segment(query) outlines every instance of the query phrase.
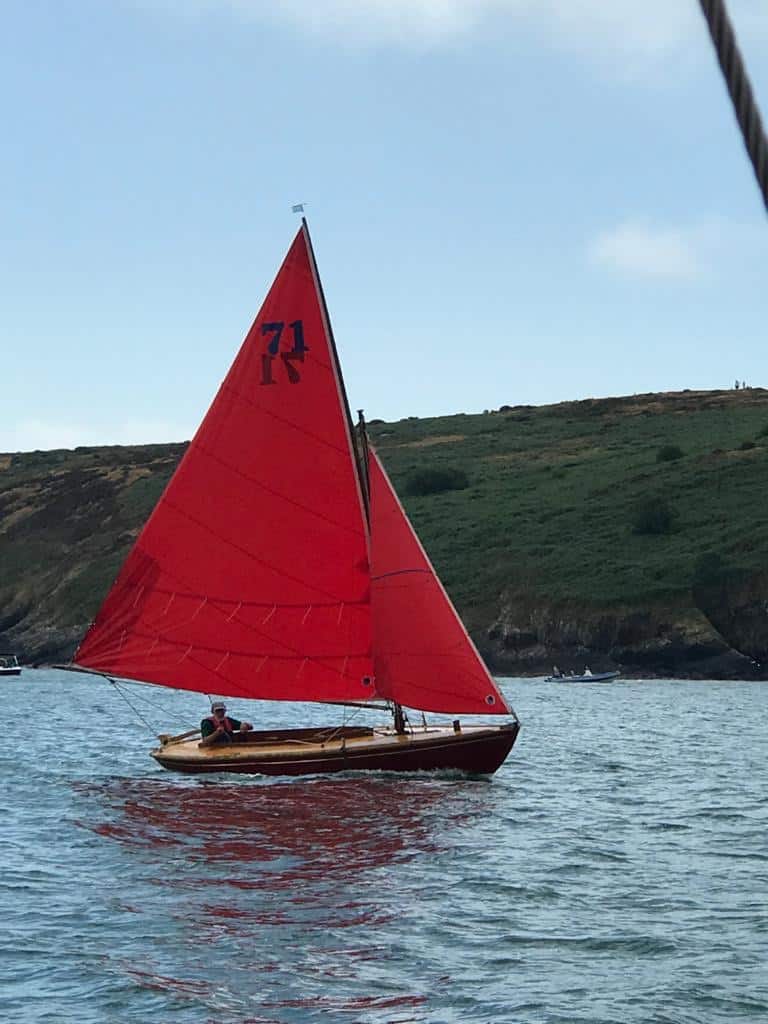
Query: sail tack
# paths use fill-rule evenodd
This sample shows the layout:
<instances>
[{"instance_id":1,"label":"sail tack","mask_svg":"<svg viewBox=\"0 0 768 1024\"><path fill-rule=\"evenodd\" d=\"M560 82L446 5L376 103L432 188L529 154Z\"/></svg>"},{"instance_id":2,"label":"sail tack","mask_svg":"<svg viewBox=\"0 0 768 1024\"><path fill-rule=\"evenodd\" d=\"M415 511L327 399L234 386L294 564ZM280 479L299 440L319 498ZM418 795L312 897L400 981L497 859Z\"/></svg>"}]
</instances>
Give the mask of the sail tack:
<instances>
[{"instance_id":1,"label":"sail tack","mask_svg":"<svg viewBox=\"0 0 768 1024\"><path fill-rule=\"evenodd\" d=\"M287 700L360 700L375 696L371 644L370 573L366 527L346 409L306 228L302 226L219 392L74 658L78 665L111 674L184 689L224 695Z\"/></svg>"},{"instance_id":2,"label":"sail tack","mask_svg":"<svg viewBox=\"0 0 768 1024\"><path fill-rule=\"evenodd\" d=\"M419 541L375 452L371 449L369 463L371 521L371 555L374 664L377 689L381 695L406 706L427 711L486 714L509 714L509 709L478 654Z\"/></svg>"}]
</instances>

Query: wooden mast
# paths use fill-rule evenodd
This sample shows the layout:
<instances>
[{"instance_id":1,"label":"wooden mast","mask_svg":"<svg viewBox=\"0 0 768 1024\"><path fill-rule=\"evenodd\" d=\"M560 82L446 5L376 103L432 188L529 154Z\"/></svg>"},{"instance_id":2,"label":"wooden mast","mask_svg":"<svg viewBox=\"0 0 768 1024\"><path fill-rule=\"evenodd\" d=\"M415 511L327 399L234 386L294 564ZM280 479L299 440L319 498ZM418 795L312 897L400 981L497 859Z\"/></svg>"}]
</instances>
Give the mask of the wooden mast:
<instances>
[{"instance_id":1,"label":"wooden mast","mask_svg":"<svg viewBox=\"0 0 768 1024\"><path fill-rule=\"evenodd\" d=\"M357 426L358 438L358 445L356 449L359 453L360 462L358 468L364 499L366 511L370 524L370 492L369 469L369 446L364 413L361 408L358 412L358 422ZM404 734L406 730L406 718L402 705L393 701L394 728L397 734Z\"/></svg>"}]
</instances>

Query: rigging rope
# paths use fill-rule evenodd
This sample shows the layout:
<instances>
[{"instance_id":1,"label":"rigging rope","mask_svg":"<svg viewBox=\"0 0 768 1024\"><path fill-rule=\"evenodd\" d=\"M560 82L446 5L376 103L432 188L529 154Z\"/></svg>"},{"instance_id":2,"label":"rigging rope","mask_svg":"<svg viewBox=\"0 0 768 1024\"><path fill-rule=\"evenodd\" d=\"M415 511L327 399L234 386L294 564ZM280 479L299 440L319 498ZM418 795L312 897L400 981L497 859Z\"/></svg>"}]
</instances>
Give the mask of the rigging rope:
<instances>
[{"instance_id":1,"label":"rigging rope","mask_svg":"<svg viewBox=\"0 0 768 1024\"><path fill-rule=\"evenodd\" d=\"M700 5L708 26L748 154L752 163L765 206L768 212L768 145L760 113L727 10L725 0L700 0Z\"/></svg>"},{"instance_id":2,"label":"rigging rope","mask_svg":"<svg viewBox=\"0 0 768 1024\"><path fill-rule=\"evenodd\" d=\"M110 677L106 677L116 691L125 701L141 721L149 730L153 735L153 736L157 734L155 729L132 703L127 696L121 689L116 680Z\"/></svg>"},{"instance_id":3,"label":"rigging rope","mask_svg":"<svg viewBox=\"0 0 768 1024\"><path fill-rule=\"evenodd\" d=\"M135 681L122 680L119 685L124 688L130 685L135 687L134 691L126 690L132 693L134 699L138 700L157 711L159 710L165 717L180 723L188 724L188 717L183 717L177 710L171 710L163 704L158 701L151 699L144 694L140 692L140 688L146 688L146 684Z\"/></svg>"}]
</instances>

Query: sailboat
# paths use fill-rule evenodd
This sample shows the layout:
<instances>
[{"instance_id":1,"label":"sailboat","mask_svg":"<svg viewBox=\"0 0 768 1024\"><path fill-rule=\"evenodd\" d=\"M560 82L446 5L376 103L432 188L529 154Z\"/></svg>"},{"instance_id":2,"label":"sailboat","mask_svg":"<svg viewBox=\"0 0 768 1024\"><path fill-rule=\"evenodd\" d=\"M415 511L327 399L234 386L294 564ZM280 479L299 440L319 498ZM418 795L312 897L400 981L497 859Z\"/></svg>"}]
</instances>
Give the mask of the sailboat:
<instances>
[{"instance_id":1,"label":"sailboat","mask_svg":"<svg viewBox=\"0 0 768 1024\"><path fill-rule=\"evenodd\" d=\"M297 775L346 770L459 770L490 775L503 763L518 736L519 722L488 672L431 565L366 434L363 417L353 425L306 220L302 224L224 382L79 647L71 668L205 694L276 701L317 702L388 709L393 717L390 725L254 730L227 744L200 746L198 731L162 737L151 754L162 767L188 773L226 772ZM479 724L410 722L407 710L512 717L499 724Z\"/></svg>"}]
</instances>

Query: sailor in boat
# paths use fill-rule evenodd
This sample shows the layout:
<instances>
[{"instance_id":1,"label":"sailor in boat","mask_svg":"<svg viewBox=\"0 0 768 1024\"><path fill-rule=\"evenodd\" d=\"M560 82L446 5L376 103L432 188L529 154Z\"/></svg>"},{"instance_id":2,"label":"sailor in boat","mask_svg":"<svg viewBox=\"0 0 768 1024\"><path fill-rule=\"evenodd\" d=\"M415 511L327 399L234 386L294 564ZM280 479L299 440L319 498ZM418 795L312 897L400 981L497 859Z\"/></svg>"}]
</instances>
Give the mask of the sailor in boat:
<instances>
[{"instance_id":1,"label":"sailor in boat","mask_svg":"<svg viewBox=\"0 0 768 1024\"><path fill-rule=\"evenodd\" d=\"M586 677L592 676L592 672L589 666L586 666L583 675Z\"/></svg>"},{"instance_id":2,"label":"sailor in boat","mask_svg":"<svg viewBox=\"0 0 768 1024\"><path fill-rule=\"evenodd\" d=\"M211 705L211 715L203 719L200 727L202 738L200 748L222 743L230 743L248 739L244 734L252 730L252 724L227 716L225 703L221 701L214 701Z\"/></svg>"}]
</instances>

